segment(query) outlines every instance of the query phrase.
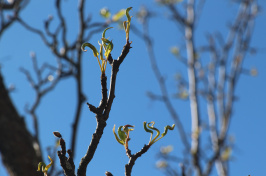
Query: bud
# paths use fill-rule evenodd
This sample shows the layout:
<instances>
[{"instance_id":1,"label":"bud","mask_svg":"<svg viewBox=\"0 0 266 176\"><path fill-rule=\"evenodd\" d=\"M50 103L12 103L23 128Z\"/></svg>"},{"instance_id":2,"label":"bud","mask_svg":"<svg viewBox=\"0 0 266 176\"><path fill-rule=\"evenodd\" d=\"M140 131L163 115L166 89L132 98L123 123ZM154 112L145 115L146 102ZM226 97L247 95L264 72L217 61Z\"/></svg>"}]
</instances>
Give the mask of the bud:
<instances>
[{"instance_id":1,"label":"bud","mask_svg":"<svg viewBox=\"0 0 266 176\"><path fill-rule=\"evenodd\" d=\"M106 171L105 174L107 176L113 176L110 172Z\"/></svg>"},{"instance_id":2,"label":"bud","mask_svg":"<svg viewBox=\"0 0 266 176\"><path fill-rule=\"evenodd\" d=\"M54 136L60 138L62 138L62 136L58 131L54 131L56 132L53 132Z\"/></svg>"}]
</instances>

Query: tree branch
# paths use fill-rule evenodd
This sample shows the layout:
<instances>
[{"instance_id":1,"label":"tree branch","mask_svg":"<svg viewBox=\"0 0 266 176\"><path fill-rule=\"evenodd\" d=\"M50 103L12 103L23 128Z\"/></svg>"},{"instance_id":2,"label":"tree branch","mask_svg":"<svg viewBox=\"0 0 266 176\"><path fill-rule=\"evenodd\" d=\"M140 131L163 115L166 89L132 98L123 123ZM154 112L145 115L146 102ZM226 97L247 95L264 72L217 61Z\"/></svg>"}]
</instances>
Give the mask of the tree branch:
<instances>
[{"instance_id":1,"label":"tree branch","mask_svg":"<svg viewBox=\"0 0 266 176\"><path fill-rule=\"evenodd\" d=\"M129 163L125 165L125 175L127 176L131 176L132 169L134 165L136 160L140 157L141 157L141 155L147 152L150 147L150 145L144 145L144 146L140 151L135 154L132 155L131 152L131 150L127 148L126 152L128 157L129 157Z\"/></svg>"},{"instance_id":2,"label":"tree branch","mask_svg":"<svg viewBox=\"0 0 266 176\"><path fill-rule=\"evenodd\" d=\"M92 137L91 142L85 155L81 160L79 166L77 173L78 176L85 176L86 174L86 170L88 165L92 159L102 136L104 128L106 127L106 121L108 120L110 111L112 106L113 100L115 96L115 89L117 73L121 64L124 60L128 53L131 47L129 42L127 42L122 51L122 53L117 60L113 60L111 55L108 56L108 60L111 66L112 66L112 70L110 84L110 89L108 97L108 101L106 98L107 98L106 78L105 74L102 74L101 78L102 92L102 99L100 104L98 108L88 103L90 109L96 116L97 125L96 130ZM106 104L106 106L102 105Z\"/></svg>"}]
</instances>

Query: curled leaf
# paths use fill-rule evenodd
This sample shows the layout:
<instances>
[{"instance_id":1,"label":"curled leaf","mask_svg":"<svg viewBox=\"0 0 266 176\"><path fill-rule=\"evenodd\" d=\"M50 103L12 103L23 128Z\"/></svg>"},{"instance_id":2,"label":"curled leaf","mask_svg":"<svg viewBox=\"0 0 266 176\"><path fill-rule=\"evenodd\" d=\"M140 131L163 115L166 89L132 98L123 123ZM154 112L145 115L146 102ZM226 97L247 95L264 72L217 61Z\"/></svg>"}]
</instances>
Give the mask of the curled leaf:
<instances>
[{"instance_id":1,"label":"curled leaf","mask_svg":"<svg viewBox=\"0 0 266 176\"><path fill-rule=\"evenodd\" d=\"M46 166L47 165L43 162L39 162L38 166L38 170L36 171L43 171Z\"/></svg>"},{"instance_id":2,"label":"curled leaf","mask_svg":"<svg viewBox=\"0 0 266 176\"><path fill-rule=\"evenodd\" d=\"M124 141L125 141L127 136L125 132L124 132L122 128L124 127L122 126L121 125L118 129L118 134L121 140Z\"/></svg>"},{"instance_id":3,"label":"curled leaf","mask_svg":"<svg viewBox=\"0 0 266 176\"><path fill-rule=\"evenodd\" d=\"M83 43L81 47L81 49L84 51L88 51L84 49L86 48L84 47L89 47L93 52L93 53L96 58L99 54L97 50L92 44L88 43Z\"/></svg>"},{"instance_id":4,"label":"curled leaf","mask_svg":"<svg viewBox=\"0 0 266 176\"><path fill-rule=\"evenodd\" d=\"M135 127L131 125L125 125L124 127L123 125L123 131L126 133L130 133L128 132L135 130L133 129L129 129Z\"/></svg>"},{"instance_id":5,"label":"curled leaf","mask_svg":"<svg viewBox=\"0 0 266 176\"><path fill-rule=\"evenodd\" d=\"M149 143L152 143L152 145L159 136L160 134L160 132L157 128L153 127L155 123L156 122L151 121L153 122L151 122L147 124L148 128L149 128L156 131L157 133L153 140ZM150 124L151 124L151 125L150 126Z\"/></svg>"},{"instance_id":6,"label":"curled leaf","mask_svg":"<svg viewBox=\"0 0 266 176\"><path fill-rule=\"evenodd\" d=\"M126 24L125 22L123 23L126 34L126 39L128 43L129 40L129 34L130 28L131 16L129 15L129 11L133 8L131 7L130 7L126 9L126 13L127 19Z\"/></svg>"},{"instance_id":7,"label":"curled leaf","mask_svg":"<svg viewBox=\"0 0 266 176\"><path fill-rule=\"evenodd\" d=\"M110 40L109 42L109 40L105 38L101 38L101 39L105 45L112 43L111 42Z\"/></svg>"},{"instance_id":8,"label":"curled leaf","mask_svg":"<svg viewBox=\"0 0 266 176\"><path fill-rule=\"evenodd\" d=\"M114 27L109 27L105 29L102 34L102 38L105 38L105 34L107 30L112 28Z\"/></svg>"},{"instance_id":9,"label":"curled leaf","mask_svg":"<svg viewBox=\"0 0 266 176\"><path fill-rule=\"evenodd\" d=\"M174 124L171 126L167 125L164 129L164 133L163 131L162 136L163 138L167 133L168 130L173 130L175 126L175 124Z\"/></svg>"},{"instance_id":10,"label":"curled leaf","mask_svg":"<svg viewBox=\"0 0 266 176\"><path fill-rule=\"evenodd\" d=\"M133 8L131 7L130 7L126 9L126 15L129 23L131 20L131 16L129 15L129 11Z\"/></svg>"},{"instance_id":11,"label":"curled leaf","mask_svg":"<svg viewBox=\"0 0 266 176\"><path fill-rule=\"evenodd\" d=\"M155 121L154 123L153 121L149 123L145 122L144 122L143 126L144 124L144 130L147 132L151 133L151 135L150 140L148 145L152 145L153 144L162 138L166 135L168 130L173 130L175 126L174 124L171 126L167 125L164 130L163 135L162 133L161 137L159 137L160 135L160 131L156 128L154 127ZM156 131L157 132L156 136L152 139L153 131Z\"/></svg>"},{"instance_id":12,"label":"curled leaf","mask_svg":"<svg viewBox=\"0 0 266 176\"><path fill-rule=\"evenodd\" d=\"M47 173L48 169L50 168L53 163L53 161L50 157L49 155L48 157L51 162L47 165L43 162L39 162L38 166L38 170L36 171L42 171L43 173Z\"/></svg>"},{"instance_id":13,"label":"curled leaf","mask_svg":"<svg viewBox=\"0 0 266 176\"><path fill-rule=\"evenodd\" d=\"M147 125L147 124L146 120L143 124L144 128L145 131L150 133L153 134L153 131L149 129L148 129L146 125Z\"/></svg>"},{"instance_id":14,"label":"curled leaf","mask_svg":"<svg viewBox=\"0 0 266 176\"><path fill-rule=\"evenodd\" d=\"M48 157L51 162L45 167L45 168L46 173L51 166L52 166L53 162L54 161L50 158L49 154Z\"/></svg>"},{"instance_id":15,"label":"curled leaf","mask_svg":"<svg viewBox=\"0 0 266 176\"><path fill-rule=\"evenodd\" d=\"M147 132L151 133L150 140L149 141L149 145L152 140L153 132L153 131L147 128L147 122L145 121L143 125L144 125L144 130Z\"/></svg>"},{"instance_id":16,"label":"curled leaf","mask_svg":"<svg viewBox=\"0 0 266 176\"><path fill-rule=\"evenodd\" d=\"M115 132L115 126L114 124L113 131L113 132L117 141L122 145L124 145L124 141L123 141L120 139L119 138ZM122 126L121 127L122 129Z\"/></svg>"}]
</instances>

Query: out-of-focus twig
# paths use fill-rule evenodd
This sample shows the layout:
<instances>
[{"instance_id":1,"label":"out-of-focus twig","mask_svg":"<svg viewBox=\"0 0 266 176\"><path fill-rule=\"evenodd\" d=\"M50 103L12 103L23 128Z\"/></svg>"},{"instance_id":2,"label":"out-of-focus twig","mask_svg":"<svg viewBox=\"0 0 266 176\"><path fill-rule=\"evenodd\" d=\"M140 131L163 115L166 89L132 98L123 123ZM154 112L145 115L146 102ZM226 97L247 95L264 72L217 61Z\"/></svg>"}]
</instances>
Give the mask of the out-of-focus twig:
<instances>
[{"instance_id":1,"label":"out-of-focus twig","mask_svg":"<svg viewBox=\"0 0 266 176\"><path fill-rule=\"evenodd\" d=\"M17 0L10 3L9 3L2 1L0 3L0 39L4 31L14 23L22 10L23 9L26 7L29 2L29 0ZM5 13L7 11L13 11L13 15L6 16Z\"/></svg>"},{"instance_id":2,"label":"out-of-focus twig","mask_svg":"<svg viewBox=\"0 0 266 176\"><path fill-rule=\"evenodd\" d=\"M92 23L90 18L85 18L84 9L85 4L86 0L80 0L78 3L78 11L79 31L75 40L69 43L67 37L67 33L68 23L63 14L62 4L62 0L55 0L56 17L59 19L59 23L54 31L50 30L50 25L54 17L50 16L44 23L44 33L43 31L32 26L19 17L16 18L19 23L28 30L40 36L46 46L51 49L51 51L56 57L60 62L64 64L64 68L68 68L68 71L62 72L59 78L69 76L73 77L76 83L77 89L76 93L77 95L77 101L75 113L72 126L71 147L73 158L75 155L75 148L77 132L81 114L82 104L86 99L83 93L82 82L82 54L80 48L82 43L83 43L92 37L96 33L102 31L108 24L107 22L103 23ZM62 47L58 48L60 44Z\"/></svg>"}]
</instances>

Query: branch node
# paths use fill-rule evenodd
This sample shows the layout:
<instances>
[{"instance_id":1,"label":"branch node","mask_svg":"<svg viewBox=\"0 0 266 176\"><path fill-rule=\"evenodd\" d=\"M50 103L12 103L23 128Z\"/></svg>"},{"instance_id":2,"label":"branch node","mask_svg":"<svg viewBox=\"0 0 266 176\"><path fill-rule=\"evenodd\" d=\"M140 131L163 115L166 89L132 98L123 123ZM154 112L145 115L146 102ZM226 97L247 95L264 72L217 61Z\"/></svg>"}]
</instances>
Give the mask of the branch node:
<instances>
[{"instance_id":1,"label":"branch node","mask_svg":"<svg viewBox=\"0 0 266 176\"><path fill-rule=\"evenodd\" d=\"M105 173L106 176L113 176L113 174L107 171Z\"/></svg>"},{"instance_id":2,"label":"branch node","mask_svg":"<svg viewBox=\"0 0 266 176\"><path fill-rule=\"evenodd\" d=\"M99 109L97 108L93 105L87 102L87 104L91 112L95 113L93 114L98 114L99 113Z\"/></svg>"}]
</instances>

